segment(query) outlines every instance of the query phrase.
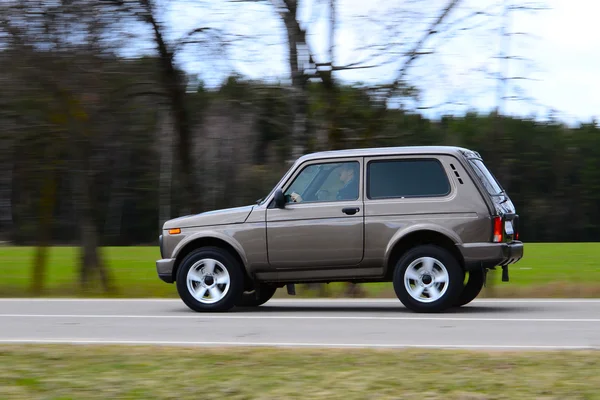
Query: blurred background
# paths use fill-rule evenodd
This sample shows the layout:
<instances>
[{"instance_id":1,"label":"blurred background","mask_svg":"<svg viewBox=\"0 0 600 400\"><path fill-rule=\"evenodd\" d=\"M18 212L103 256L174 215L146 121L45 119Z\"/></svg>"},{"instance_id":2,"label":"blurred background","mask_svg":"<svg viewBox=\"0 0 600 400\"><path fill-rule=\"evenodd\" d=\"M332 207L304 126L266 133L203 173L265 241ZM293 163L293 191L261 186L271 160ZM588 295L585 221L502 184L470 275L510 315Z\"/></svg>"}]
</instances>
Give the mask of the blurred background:
<instances>
[{"instance_id":1,"label":"blurred background","mask_svg":"<svg viewBox=\"0 0 600 400\"><path fill-rule=\"evenodd\" d=\"M592 2L492 0L467 1L251 0L186 1L182 0L27 1L5 0L0 3L0 243L0 263L5 279L0 286L0 295L71 294L84 287L125 295L175 295L175 288L159 281L154 270L160 228L165 220L187 214L252 203L267 194L296 157L307 152L346 148L416 145L459 145L478 151L508 191L521 217L522 241L533 244L522 264L522 283L557 287L583 276L591 286L586 295L599 294L598 246L577 247L574 242L597 242L600 237L600 130L595 118L600 108L600 80L596 79L600 58L592 32L600 6ZM573 275L565 268L565 261L578 264Z\"/></svg>"}]
</instances>

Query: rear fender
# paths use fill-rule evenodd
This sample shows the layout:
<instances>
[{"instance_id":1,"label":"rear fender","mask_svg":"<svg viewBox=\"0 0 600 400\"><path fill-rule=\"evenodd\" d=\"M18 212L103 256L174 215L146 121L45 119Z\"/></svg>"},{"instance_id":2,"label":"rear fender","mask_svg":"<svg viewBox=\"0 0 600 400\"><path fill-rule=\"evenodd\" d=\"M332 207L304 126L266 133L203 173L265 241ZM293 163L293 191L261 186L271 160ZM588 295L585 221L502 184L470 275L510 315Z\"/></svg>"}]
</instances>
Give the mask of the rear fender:
<instances>
[{"instance_id":1,"label":"rear fender","mask_svg":"<svg viewBox=\"0 0 600 400\"><path fill-rule=\"evenodd\" d=\"M435 224L419 224L417 225L412 225L406 228L398 230L391 238L386 249L384 259L384 264L386 267L389 265L390 259L395 247L404 239L410 235L419 232L431 232L443 235L456 245L463 242L457 233L451 230Z\"/></svg>"}]
</instances>

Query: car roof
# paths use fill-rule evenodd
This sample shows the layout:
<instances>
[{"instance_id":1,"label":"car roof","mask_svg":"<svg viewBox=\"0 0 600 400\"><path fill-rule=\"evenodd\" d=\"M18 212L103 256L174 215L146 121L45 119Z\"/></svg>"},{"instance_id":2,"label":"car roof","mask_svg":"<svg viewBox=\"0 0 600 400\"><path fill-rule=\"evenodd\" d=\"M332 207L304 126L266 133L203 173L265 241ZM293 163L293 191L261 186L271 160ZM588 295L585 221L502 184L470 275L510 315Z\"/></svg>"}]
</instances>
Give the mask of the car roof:
<instances>
[{"instance_id":1,"label":"car roof","mask_svg":"<svg viewBox=\"0 0 600 400\"><path fill-rule=\"evenodd\" d=\"M328 158L340 158L345 157L393 155L420 154L440 154L465 155L480 157L478 153L466 148L454 146L397 146L393 147L361 148L352 149L323 151L306 154L300 157L296 162L303 162L309 160Z\"/></svg>"}]
</instances>

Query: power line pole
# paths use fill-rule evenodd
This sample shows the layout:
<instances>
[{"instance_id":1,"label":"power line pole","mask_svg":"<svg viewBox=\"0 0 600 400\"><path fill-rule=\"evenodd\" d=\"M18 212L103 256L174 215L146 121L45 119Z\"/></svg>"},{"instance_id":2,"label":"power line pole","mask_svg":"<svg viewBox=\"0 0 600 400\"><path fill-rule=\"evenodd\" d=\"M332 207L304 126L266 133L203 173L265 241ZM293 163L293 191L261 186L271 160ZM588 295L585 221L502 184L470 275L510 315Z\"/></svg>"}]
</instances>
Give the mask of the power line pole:
<instances>
[{"instance_id":1,"label":"power line pole","mask_svg":"<svg viewBox=\"0 0 600 400\"><path fill-rule=\"evenodd\" d=\"M498 75L497 98L497 112L500 116L503 112L507 112L505 108L507 87L509 78L509 47L511 34L509 33L510 11L511 6L508 2L508 0L503 0L503 11L500 29L500 41L499 62Z\"/></svg>"}]
</instances>

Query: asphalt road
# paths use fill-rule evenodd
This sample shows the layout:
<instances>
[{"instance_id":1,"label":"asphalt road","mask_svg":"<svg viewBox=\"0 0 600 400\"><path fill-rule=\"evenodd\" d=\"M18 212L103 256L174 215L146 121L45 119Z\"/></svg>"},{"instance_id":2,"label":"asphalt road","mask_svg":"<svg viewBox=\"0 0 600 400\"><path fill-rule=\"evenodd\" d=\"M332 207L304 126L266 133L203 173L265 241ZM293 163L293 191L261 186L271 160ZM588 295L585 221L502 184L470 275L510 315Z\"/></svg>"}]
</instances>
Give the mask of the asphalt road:
<instances>
[{"instance_id":1,"label":"asphalt road","mask_svg":"<svg viewBox=\"0 0 600 400\"><path fill-rule=\"evenodd\" d=\"M312 300L274 299L257 309L237 309L228 313L216 314L200 314L192 312L179 300L100 300L42 299L0 299L0 343L162 344L166 345L243 346L401 347L488 349L567 349L600 348L600 300L573 299L569 300L505 300L485 299L477 300L465 307L448 313L431 315L417 314L407 311L398 300Z\"/></svg>"}]
</instances>

